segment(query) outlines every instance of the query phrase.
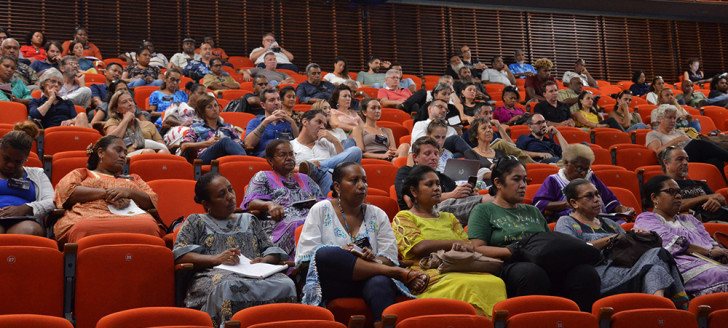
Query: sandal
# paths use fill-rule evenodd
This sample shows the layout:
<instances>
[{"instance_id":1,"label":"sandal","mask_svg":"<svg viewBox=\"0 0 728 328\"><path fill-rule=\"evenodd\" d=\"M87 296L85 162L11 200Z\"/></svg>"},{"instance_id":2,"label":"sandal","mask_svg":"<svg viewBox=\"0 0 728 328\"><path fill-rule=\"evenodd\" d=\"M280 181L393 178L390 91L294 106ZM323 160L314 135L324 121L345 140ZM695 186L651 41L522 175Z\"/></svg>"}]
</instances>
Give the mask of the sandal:
<instances>
[{"instance_id":1,"label":"sandal","mask_svg":"<svg viewBox=\"0 0 728 328\"><path fill-rule=\"evenodd\" d=\"M425 291L429 284L430 276L422 272L417 271L413 270L408 270L407 272L402 274L402 282L415 294L419 294ZM417 289L413 289L410 285L414 282L419 278L423 277L424 284L421 288Z\"/></svg>"}]
</instances>

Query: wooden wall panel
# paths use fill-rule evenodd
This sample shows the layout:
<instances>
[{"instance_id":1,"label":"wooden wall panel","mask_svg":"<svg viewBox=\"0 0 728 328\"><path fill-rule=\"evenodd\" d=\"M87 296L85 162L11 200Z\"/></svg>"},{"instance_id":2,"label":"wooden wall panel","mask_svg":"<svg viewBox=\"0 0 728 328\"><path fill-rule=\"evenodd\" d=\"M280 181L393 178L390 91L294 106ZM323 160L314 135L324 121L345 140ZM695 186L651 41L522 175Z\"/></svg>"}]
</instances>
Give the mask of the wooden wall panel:
<instances>
[{"instance_id":1,"label":"wooden wall panel","mask_svg":"<svg viewBox=\"0 0 728 328\"><path fill-rule=\"evenodd\" d=\"M674 43L674 38L669 21L631 18L603 17L604 35L606 47L605 54L605 59L607 70L607 79L615 81L624 80L630 80L633 72L637 70L644 70L648 80L657 75L663 76L667 82L677 81L676 59Z\"/></svg>"}]
</instances>

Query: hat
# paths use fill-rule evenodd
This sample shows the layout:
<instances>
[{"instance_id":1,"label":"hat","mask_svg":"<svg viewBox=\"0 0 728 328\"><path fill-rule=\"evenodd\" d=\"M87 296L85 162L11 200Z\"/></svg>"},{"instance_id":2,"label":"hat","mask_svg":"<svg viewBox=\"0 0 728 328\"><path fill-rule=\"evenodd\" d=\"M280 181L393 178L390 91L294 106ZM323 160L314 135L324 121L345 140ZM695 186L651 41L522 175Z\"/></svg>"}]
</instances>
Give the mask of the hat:
<instances>
[{"instance_id":1,"label":"hat","mask_svg":"<svg viewBox=\"0 0 728 328\"><path fill-rule=\"evenodd\" d=\"M190 42L195 43L195 40L194 39L190 37L185 37L187 38L184 38L182 42L184 43L185 42Z\"/></svg>"}]
</instances>

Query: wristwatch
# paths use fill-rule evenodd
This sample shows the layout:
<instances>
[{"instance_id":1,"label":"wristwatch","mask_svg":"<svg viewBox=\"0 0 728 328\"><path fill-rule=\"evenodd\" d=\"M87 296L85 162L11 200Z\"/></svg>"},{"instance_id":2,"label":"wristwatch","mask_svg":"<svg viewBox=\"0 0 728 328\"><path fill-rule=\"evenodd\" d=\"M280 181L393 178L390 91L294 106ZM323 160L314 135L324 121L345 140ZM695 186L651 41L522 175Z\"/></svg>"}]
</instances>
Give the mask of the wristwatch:
<instances>
[{"instance_id":1,"label":"wristwatch","mask_svg":"<svg viewBox=\"0 0 728 328\"><path fill-rule=\"evenodd\" d=\"M585 243L588 245L594 247L594 245L592 243L588 242Z\"/></svg>"}]
</instances>

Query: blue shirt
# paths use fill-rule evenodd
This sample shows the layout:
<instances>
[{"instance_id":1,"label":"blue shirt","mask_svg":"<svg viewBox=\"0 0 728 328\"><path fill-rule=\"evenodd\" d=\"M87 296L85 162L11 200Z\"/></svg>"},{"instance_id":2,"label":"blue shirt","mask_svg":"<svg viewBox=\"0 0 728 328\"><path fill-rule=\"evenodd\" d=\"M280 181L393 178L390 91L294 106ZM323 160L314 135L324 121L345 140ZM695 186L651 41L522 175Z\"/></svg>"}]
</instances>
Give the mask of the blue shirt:
<instances>
[{"instance_id":1,"label":"blue shirt","mask_svg":"<svg viewBox=\"0 0 728 328\"><path fill-rule=\"evenodd\" d=\"M521 74L529 72L536 74L537 72L532 65L523 63L525 64L522 65L518 63L514 63L510 65L509 64L509 68L514 75L519 74ZM521 76L517 78L526 78L526 76Z\"/></svg>"},{"instance_id":2,"label":"blue shirt","mask_svg":"<svg viewBox=\"0 0 728 328\"><path fill-rule=\"evenodd\" d=\"M90 86L91 92L92 90L92 97L98 97L103 101L107 93L107 86L104 82L100 84L94 84Z\"/></svg>"},{"instance_id":3,"label":"blue shirt","mask_svg":"<svg viewBox=\"0 0 728 328\"><path fill-rule=\"evenodd\" d=\"M44 117L38 110L38 107L42 106L49 99L44 95L40 98L32 99L29 105L29 113L31 118L40 120L43 128L47 128L51 127L60 126L62 121L63 121L75 118L77 115L74 105L71 101L58 98L58 102L49 109Z\"/></svg>"},{"instance_id":4,"label":"blue shirt","mask_svg":"<svg viewBox=\"0 0 728 328\"><path fill-rule=\"evenodd\" d=\"M196 75L201 78L208 74L211 74L211 71L208 65L201 60L193 60L188 63L186 67L182 70L185 75L189 77Z\"/></svg>"},{"instance_id":5,"label":"blue shirt","mask_svg":"<svg viewBox=\"0 0 728 328\"><path fill-rule=\"evenodd\" d=\"M149 105L156 105L157 107L156 112L164 112L172 103L177 102L187 102L188 96L186 92L181 90L179 90L172 95L167 95L160 91L154 91L150 96L149 101ZM155 123L161 126L162 121L160 116Z\"/></svg>"},{"instance_id":6,"label":"blue shirt","mask_svg":"<svg viewBox=\"0 0 728 328\"><path fill-rule=\"evenodd\" d=\"M279 138L281 133L286 132L290 133L291 138L294 138L290 124L285 121L280 121L280 122L268 124L259 140L258 144L254 147L253 152L254 155L260 157L264 157L265 148L269 142ZM256 129L264 119L266 117L258 117L250 121L246 128L246 137Z\"/></svg>"},{"instance_id":7,"label":"blue shirt","mask_svg":"<svg viewBox=\"0 0 728 328\"><path fill-rule=\"evenodd\" d=\"M37 60L35 61L30 64L30 68L31 68L38 73L40 73L50 68L54 68L58 69L58 64L51 64L47 62L47 59L41 61Z\"/></svg>"},{"instance_id":8,"label":"blue shirt","mask_svg":"<svg viewBox=\"0 0 728 328\"><path fill-rule=\"evenodd\" d=\"M319 85L315 86L311 84L307 81L300 83L296 89L296 96L301 103L308 103L311 98L326 99L327 101L330 97L335 87L333 84L327 81L321 81Z\"/></svg>"},{"instance_id":9,"label":"blue shirt","mask_svg":"<svg viewBox=\"0 0 728 328\"><path fill-rule=\"evenodd\" d=\"M562 154L562 150L560 146L551 139L546 136L543 137L543 140L539 140L534 137L532 133L527 134L519 136L516 142L516 145L519 149L531 152L548 153L556 157L560 158Z\"/></svg>"},{"instance_id":10,"label":"blue shirt","mask_svg":"<svg viewBox=\"0 0 728 328\"><path fill-rule=\"evenodd\" d=\"M23 179L29 183L29 189L25 190L20 188L12 188L8 186L8 180L0 179L0 208L8 206L14 206L23 205L32 202L36 200L35 184L28 180L26 173Z\"/></svg>"}]
</instances>

